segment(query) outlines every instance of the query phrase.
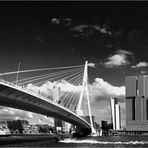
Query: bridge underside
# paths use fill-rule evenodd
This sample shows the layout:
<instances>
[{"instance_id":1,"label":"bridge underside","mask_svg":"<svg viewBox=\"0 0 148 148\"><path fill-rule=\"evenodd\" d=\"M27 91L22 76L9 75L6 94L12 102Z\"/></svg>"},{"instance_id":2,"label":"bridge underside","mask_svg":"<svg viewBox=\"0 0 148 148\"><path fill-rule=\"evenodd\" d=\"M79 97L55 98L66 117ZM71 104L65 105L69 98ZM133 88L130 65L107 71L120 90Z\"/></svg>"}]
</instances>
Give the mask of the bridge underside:
<instances>
[{"instance_id":1,"label":"bridge underside","mask_svg":"<svg viewBox=\"0 0 148 148\"><path fill-rule=\"evenodd\" d=\"M0 105L14 108L28 111L44 115L63 120L70 123L81 127L84 128L90 129L90 125L83 120L81 120L81 118L72 113L66 109L64 109L64 108L54 104L49 100L45 100L38 97L34 95L27 93L27 91L20 90L13 87L8 86L10 85L5 85L0 83Z\"/></svg>"}]
</instances>

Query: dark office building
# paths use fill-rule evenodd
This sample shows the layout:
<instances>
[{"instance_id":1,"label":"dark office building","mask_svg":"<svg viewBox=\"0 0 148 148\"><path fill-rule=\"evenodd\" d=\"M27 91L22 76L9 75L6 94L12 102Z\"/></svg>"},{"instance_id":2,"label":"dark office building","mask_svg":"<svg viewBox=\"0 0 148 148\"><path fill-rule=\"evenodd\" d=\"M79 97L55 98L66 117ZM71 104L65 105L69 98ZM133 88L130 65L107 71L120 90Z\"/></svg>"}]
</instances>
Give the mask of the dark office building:
<instances>
[{"instance_id":1,"label":"dark office building","mask_svg":"<svg viewBox=\"0 0 148 148\"><path fill-rule=\"evenodd\" d=\"M133 131L147 131L148 133L148 76L146 75L143 75L139 76L130 76L126 77L126 113L126 130Z\"/></svg>"}]
</instances>

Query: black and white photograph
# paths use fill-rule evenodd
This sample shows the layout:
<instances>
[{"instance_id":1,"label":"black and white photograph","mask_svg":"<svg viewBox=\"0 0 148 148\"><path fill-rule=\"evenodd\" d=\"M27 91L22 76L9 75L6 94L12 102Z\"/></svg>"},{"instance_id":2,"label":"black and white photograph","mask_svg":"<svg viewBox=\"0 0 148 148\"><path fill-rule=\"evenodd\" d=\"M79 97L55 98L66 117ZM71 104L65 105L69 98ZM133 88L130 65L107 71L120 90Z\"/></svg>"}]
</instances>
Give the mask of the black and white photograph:
<instances>
[{"instance_id":1,"label":"black and white photograph","mask_svg":"<svg viewBox=\"0 0 148 148\"><path fill-rule=\"evenodd\" d=\"M75 148L80 147L96 147L100 148L105 147L123 148L128 147L148 147L148 1L142 1L80 1L76 0L72 1L23 1L0 1L0 147L71 147Z\"/></svg>"}]
</instances>

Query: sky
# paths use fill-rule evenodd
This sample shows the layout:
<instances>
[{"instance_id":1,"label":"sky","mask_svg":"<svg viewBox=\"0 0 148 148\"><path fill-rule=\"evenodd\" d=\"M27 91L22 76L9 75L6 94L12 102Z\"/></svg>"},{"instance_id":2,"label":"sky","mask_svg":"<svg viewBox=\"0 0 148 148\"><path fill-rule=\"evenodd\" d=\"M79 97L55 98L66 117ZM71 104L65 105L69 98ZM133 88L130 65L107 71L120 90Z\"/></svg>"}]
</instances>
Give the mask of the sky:
<instances>
[{"instance_id":1,"label":"sky","mask_svg":"<svg viewBox=\"0 0 148 148\"><path fill-rule=\"evenodd\" d=\"M56 67L74 65L83 65L86 60L96 66L94 67L89 67L88 71L89 77L89 86L92 93L91 106L94 106L92 111L96 118L97 122L104 120L110 121L110 105L109 100L111 96L117 97L121 106L122 118L122 125L125 126L125 82L125 77L131 75L143 75L148 73L148 58L147 60L148 50L148 3L144 2L102 2L96 1L76 2L49 2L7 2L0 2L0 73L11 71L16 71L18 67L18 63L21 62L20 70L52 67ZM14 119L26 119L33 123L48 123L52 121L44 116L28 112L4 107L0 107L1 120Z\"/></svg>"}]
</instances>

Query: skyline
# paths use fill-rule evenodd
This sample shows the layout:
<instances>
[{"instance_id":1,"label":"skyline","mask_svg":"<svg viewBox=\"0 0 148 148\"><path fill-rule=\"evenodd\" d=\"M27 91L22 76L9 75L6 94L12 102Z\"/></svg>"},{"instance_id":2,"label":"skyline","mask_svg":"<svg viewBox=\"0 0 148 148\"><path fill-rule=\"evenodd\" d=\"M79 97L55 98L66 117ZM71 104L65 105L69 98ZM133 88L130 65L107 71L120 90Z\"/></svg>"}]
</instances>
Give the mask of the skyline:
<instances>
[{"instance_id":1,"label":"skyline","mask_svg":"<svg viewBox=\"0 0 148 148\"><path fill-rule=\"evenodd\" d=\"M122 122L125 123L125 101L124 97L125 93L125 76L132 75L147 74L148 61L147 58L148 39L147 35L148 31L147 26L148 24L147 11L148 4L145 2L0 2L0 16L1 20L0 25L0 73L12 71L16 71L18 67L19 62L21 62L20 70L29 69L34 69L50 67L56 67L74 65L83 65L87 59L89 63L95 64L95 67L89 68L89 79L90 89L94 91L94 96L92 100L93 111L97 117L97 121L104 120L110 120L110 112L109 99L112 95L118 98L121 104ZM32 121L34 116L39 116L33 114L6 108L1 106L1 120L7 113L9 118L13 113L14 117L20 118L27 117ZM43 116L38 119L44 118Z\"/></svg>"}]
</instances>

